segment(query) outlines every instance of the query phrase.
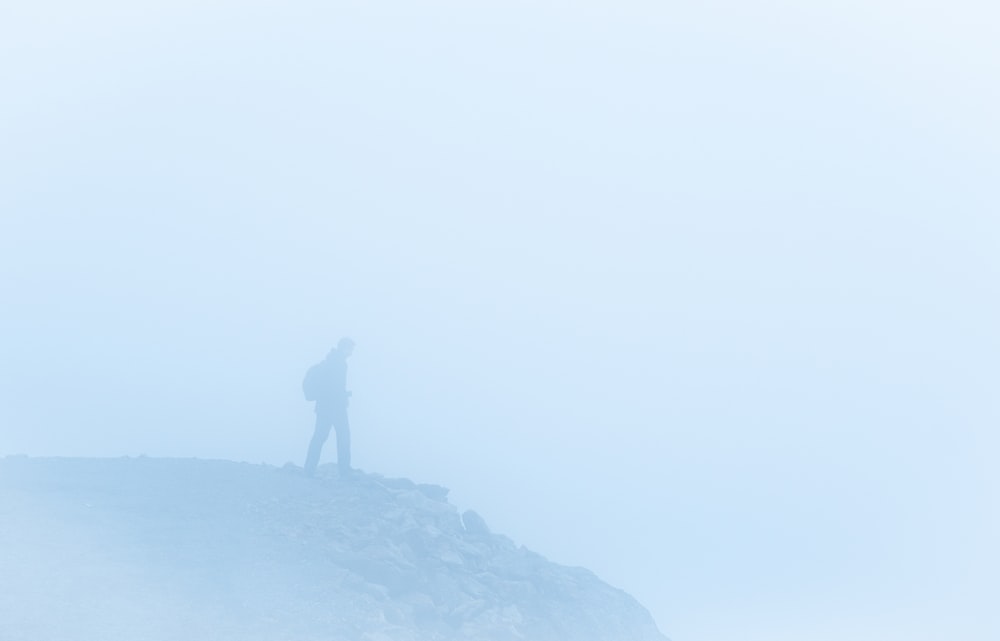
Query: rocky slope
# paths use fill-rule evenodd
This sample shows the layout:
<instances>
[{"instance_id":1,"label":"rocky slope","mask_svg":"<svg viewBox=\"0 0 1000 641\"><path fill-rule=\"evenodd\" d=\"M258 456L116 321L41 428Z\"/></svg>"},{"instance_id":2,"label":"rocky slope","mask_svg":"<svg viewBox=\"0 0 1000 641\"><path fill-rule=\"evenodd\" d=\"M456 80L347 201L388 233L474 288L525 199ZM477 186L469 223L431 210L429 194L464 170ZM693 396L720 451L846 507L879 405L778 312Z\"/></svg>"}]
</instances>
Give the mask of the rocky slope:
<instances>
[{"instance_id":1,"label":"rocky slope","mask_svg":"<svg viewBox=\"0 0 1000 641\"><path fill-rule=\"evenodd\" d=\"M472 639L490 640L664 641L647 611L626 593L606 585L587 570L557 565L495 533L473 512L459 513L447 500L446 488L362 473L344 482L329 472L314 479L303 478L298 470L217 461L134 458L110 459L34 459L14 457L0 460L0 641L320 640L421 641Z\"/></svg>"}]
</instances>

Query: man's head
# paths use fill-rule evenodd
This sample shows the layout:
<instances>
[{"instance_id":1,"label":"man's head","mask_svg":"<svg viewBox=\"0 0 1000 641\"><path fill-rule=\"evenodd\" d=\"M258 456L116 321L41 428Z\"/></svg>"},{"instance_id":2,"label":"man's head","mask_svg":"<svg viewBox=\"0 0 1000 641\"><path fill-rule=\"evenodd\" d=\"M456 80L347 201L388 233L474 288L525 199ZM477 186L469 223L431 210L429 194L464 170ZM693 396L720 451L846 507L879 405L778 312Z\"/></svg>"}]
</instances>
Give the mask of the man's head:
<instances>
[{"instance_id":1,"label":"man's head","mask_svg":"<svg viewBox=\"0 0 1000 641\"><path fill-rule=\"evenodd\" d=\"M339 341L335 350L345 357L347 357L351 355L355 346L355 342L351 338L347 337L342 337Z\"/></svg>"}]
</instances>

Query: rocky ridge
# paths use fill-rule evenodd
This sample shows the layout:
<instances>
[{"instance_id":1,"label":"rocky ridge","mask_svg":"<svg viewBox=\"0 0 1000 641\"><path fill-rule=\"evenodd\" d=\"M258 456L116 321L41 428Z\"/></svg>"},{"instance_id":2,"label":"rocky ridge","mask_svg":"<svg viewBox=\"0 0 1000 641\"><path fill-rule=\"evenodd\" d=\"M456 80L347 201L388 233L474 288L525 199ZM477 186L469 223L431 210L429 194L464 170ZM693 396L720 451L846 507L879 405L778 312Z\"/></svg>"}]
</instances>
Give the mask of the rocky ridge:
<instances>
[{"instance_id":1,"label":"rocky ridge","mask_svg":"<svg viewBox=\"0 0 1000 641\"><path fill-rule=\"evenodd\" d=\"M460 513L447 499L447 488L360 472L348 480L338 479L332 468L321 468L319 478L305 479L297 468L186 459L37 459L8 456L0 464L0 640L185 640L406 641L484 640L664 641L647 611L626 593L607 585L586 569L560 566L492 531L475 512Z\"/></svg>"}]
</instances>

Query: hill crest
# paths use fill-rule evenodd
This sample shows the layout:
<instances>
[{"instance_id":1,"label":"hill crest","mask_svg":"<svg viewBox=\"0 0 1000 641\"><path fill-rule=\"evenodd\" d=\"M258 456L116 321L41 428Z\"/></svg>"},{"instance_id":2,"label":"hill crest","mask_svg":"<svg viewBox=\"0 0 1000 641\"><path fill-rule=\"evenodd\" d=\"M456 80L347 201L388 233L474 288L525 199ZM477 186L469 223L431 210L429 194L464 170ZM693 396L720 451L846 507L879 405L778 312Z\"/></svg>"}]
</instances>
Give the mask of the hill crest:
<instances>
[{"instance_id":1,"label":"hill crest","mask_svg":"<svg viewBox=\"0 0 1000 641\"><path fill-rule=\"evenodd\" d=\"M447 488L359 472L347 480L337 479L333 466L324 466L315 480L303 477L299 468L194 459L46 459L11 457L0 460L0 550L0 619L4 641L36 639L85 641L164 640L426 641L466 639L544 641L664 641L648 612L625 592L609 586L585 569L560 566L490 530L483 518L471 510L461 514L447 499Z\"/></svg>"}]
</instances>

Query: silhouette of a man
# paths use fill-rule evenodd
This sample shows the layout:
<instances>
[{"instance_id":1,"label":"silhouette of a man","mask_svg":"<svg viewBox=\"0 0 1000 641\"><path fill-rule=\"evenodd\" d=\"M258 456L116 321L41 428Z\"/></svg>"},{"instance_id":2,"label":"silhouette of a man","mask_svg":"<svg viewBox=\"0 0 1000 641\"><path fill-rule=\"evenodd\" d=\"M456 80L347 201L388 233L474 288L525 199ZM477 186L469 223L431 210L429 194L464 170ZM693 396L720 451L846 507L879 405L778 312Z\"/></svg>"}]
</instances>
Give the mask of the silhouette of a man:
<instances>
[{"instance_id":1,"label":"silhouette of a man","mask_svg":"<svg viewBox=\"0 0 1000 641\"><path fill-rule=\"evenodd\" d=\"M312 476L319 462L322 448L333 427L336 433L339 474L345 478L350 472L350 434L347 410L350 392L346 390L347 358L352 354L355 344L350 338L345 337L338 342L337 347L331 350L324 361L314 366L307 375L307 380L311 377L315 377L315 430L311 440L304 468L307 475Z\"/></svg>"}]
</instances>

